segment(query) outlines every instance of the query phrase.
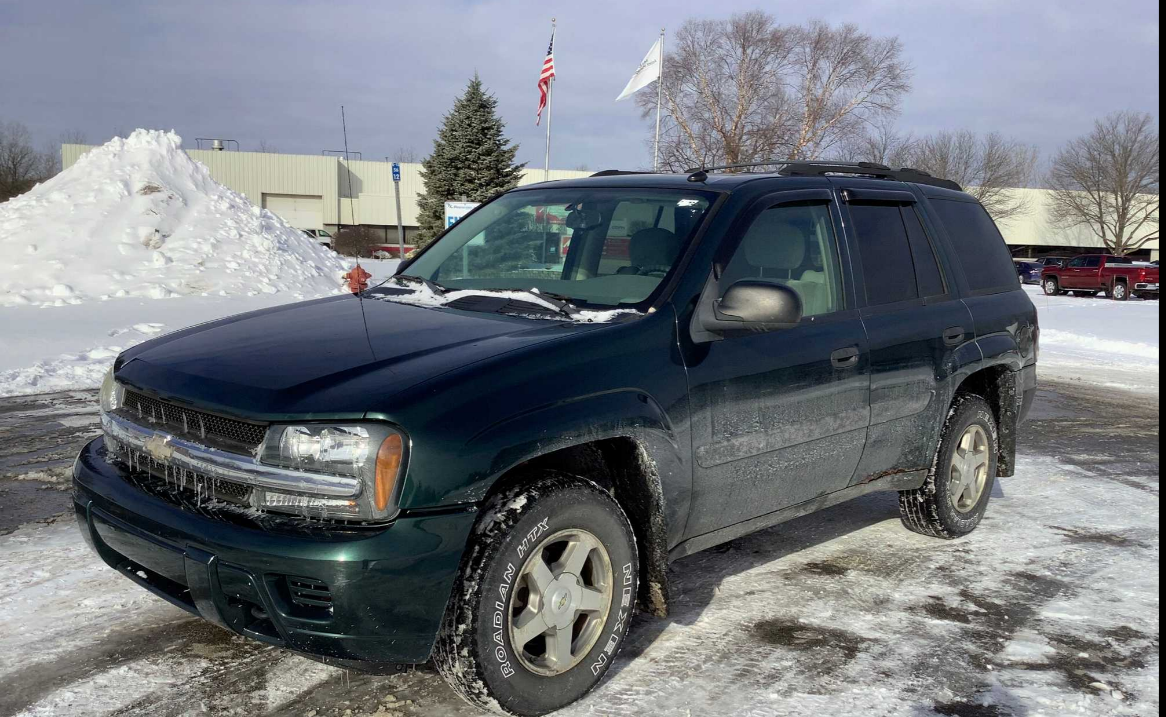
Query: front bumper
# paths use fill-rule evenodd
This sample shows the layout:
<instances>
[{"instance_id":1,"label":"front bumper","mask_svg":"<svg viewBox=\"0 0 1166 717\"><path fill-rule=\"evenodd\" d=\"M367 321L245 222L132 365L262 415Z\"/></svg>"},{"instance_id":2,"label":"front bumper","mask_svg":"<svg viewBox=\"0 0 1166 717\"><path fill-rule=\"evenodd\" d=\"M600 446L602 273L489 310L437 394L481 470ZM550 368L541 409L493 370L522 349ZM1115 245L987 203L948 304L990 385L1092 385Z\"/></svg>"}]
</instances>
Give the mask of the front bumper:
<instances>
[{"instance_id":1,"label":"front bumper","mask_svg":"<svg viewBox=\"0 0 1166 717\"><path fill-rule=\"evenodd\" d=\"M121 473L122 469L106 460L103 440L99 437L84 447L74 464L74 499L77 522L85 539L106 563L146 589L177 606L242 635L318 657L326 661L373 671L393 670L396 665L423 663L429 658L477 511L471 508L421 515L402 514L386 528L331 533L323 530L278 531L242 526L185 510L136 488ZM305 578L325 587L327 609L295 597Z\"/></svg>"}]
</instances>

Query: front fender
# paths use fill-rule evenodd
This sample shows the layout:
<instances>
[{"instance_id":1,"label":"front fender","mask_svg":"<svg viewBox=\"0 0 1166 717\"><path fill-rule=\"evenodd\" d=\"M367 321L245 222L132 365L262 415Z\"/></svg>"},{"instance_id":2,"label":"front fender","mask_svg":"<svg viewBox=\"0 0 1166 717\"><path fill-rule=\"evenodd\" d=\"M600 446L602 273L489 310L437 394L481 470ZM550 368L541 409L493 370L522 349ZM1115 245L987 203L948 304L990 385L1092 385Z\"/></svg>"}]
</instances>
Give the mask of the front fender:
<instances>
[{"instance_id":1,"label":"front fender","mask_svg":"<svg viewBox=\"0 0 1166 717\"><path fill-rule=\"evenodd\" d=\"M687 516L691 486L691 472L686 455L687 451L664 409L653 397L638 389L624 388L564 400L517 415L488 427L473 437L466 447L470 453L491 455L487 474L466 489L465 499L480 501L499 478L523 463L555 451L612 438L627 438L635 441L652 468L651 480L658 481L659 494L666 497L664 504L670 543L679 540Z\"/></svg>"}]
</instances>

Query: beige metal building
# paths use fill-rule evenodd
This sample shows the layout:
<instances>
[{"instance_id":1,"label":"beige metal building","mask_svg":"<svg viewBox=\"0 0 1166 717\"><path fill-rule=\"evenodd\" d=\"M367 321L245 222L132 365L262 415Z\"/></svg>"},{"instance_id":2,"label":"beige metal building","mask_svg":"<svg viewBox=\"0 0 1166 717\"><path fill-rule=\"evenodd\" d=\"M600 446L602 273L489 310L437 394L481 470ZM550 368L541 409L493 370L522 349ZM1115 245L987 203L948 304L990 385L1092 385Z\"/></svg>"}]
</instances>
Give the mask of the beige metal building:
<instances>
[{"instance_id":1,"label":"beige metal building","mask_svg":"<svg viewBox=\"0 0 1166 717\"><path fill-rule=\"evenodd\" d=\"M390 161L345 160L334 156L277 154L193 149L187 151L192 158L207 165L216 180L248 197L253 203L273 211L294 226L304 229L333 229L339 225L364 225L382 231L386 242L396 241L396 211ZM1031 211L1015 219L999 223L1002 233L1016 256L1037 256L1084 253L1101 250L1102 243L1085 228L1066 230L1053 226L1048 217L1048 192L1040 189L1017 189L1013 191L1025 194ZM401 195L402 215L407 237L417 230L417 196L423 189L419 163L401 163ZM62 166L68 168L91 146L67 144L62 146ZM551 170L551 180L588 176L589 171ZM527 184L542 181L545 173L540 169L528 169L520 183ZM1158 243L1155 239L1140 254L1158 258ZM1151 226L1144 233L1156 232L1157 226ZM351 192L347 170L351 168Z\"/></svg>"}]
</instances>

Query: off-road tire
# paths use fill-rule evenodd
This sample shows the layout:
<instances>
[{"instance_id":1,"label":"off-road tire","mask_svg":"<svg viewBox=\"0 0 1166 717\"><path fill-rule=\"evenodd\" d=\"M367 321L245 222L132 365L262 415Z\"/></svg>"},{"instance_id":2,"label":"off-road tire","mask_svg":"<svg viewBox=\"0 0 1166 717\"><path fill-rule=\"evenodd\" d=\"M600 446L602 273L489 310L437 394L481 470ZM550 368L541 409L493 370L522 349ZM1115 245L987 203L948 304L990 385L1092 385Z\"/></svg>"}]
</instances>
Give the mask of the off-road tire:
<instances>
[{"instance_id":1,"label":"off-road tire","mask_svg":"<svg viewBox=\"0 0 1166 717\"><path fill-rule=\"evenodd\" d=\"M623 510L606 490L586 479L548 470L494 496L484 505L473 531L433 654L436 667L455 692L472 705L497 713L527 716L542 715L577 701L598 684L624 644L638 589L639 569L634 532ZM519 575L535 547L547 537L567 529L583 529L599 540L609 557L613 581L610 605L598 637L583 659L565 672L548 677L529 669L516 654L510 635L510 593L518 588Z\"/></svg>"},{"instance_id":2,"label":"off-road tire","mask_svg":"<svg viewBox=\"0 0 1166 717\"><path fill-rule=\"evenodd\" d=\"M902 524L910 530L928 536L950 539L968 534L979 524L985 512L996 477L999 442L995 417L987 402L982 397L972 394L957 394L948 413L934 461L923 487L899 492L899 504ZM953 455L963 434L975 423L984 430L988 440L988 464L986 480L976 505L963 514L957 511L950 499L950 480Z\"/></svg>"},{"instance_id":3,"label":"off-road tire","mask_svg":"<svg viewBox=\"0 0 1166 717\"><path fill-rule=\"evenodd\" d=\"M1111 298L1116 301L1127 301L1130 297L1130 290L1127 284L1123 282L1115 282L1110 293Z\"/></svg>"},{"instance_id":4,"label":"off-road tire","mask_svg":"<svg viewBox=\"0 0 1166 717\"><path fill-rule=\"evenodd\" d=\"M1051 278L1042 279L1042 288L1045 294L1051 296L1058 295L1064 293L1060 288L1059 282L1057 279L1050 277Z\"/></svg>"}]
</instances>

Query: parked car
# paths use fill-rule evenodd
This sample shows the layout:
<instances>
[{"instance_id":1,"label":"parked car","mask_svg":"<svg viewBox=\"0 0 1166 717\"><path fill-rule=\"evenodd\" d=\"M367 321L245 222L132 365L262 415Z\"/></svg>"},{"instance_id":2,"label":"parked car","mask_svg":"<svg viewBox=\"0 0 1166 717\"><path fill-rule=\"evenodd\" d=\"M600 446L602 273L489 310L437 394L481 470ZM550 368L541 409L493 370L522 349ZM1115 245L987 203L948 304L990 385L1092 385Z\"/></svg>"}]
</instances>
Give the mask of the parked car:
<instances>
[{"instance_id":1,"label":"parked car","mask_svg":"<svg viewBox=\"0 0 1166 717\"><path fill-rule=\"evenodd\" d=\"M387 243L374 246L370 248L370 257L377 259L392 259L399 258L401 253L401 248L399 244L395 243ZM406 257L413 251L415 246L407 244L404 247Z\"/></svg>"},{"instance_id":2,"label":"parked car","mask_svg":"<svg viewBox=\"0 0 1166 717\"><path fill-rule=\"evenodd\" d=\"M1159 283L1158 267L1142 263L1135 263L1131 258L1102 254L1076 256L1063 266L1045 266L1042 272L1042 284L1045 295L1055 295L1071 292L1079 296L1094 296L1103 291L1114 300L1125 301L1132 295L1147 299L1158 299Z\"/></svg>"},{"instance_id":3,"label":"parked car","mask_svg":"<svg viewBox=\"0 0 1166 717\"><path fill-rule=\"evenodd\" d=\"M1041 284L1041 273L1043 268L1043 264L1034 260L1013 259L1020 281L1026 284Z\"/></svg>"},{"instance_id":4,"label":"parked car","mask_svg":"<svg viewBox=\"0 0 1166 717\"><path fill-rule=\"evenodd\" d=\"M1055 265L1063 265L1069 261L1070 257L1051 256L1046 257L1040 257L1033 260L1042 264L1042 266Z\"/></svg>"},{"instance_id":5,"label":"parked car","mask_svg":"<svg viewBox=\"0 0 1166 717\"><path fill-rule=\"evenodd\" d=\"M977 528L997 478L1015 471L1017 432L1036 391L1037 315L1020 285L1002 237L982 206L952 182L909 170L809 162L787 164L780 173L613 174L520 187L479 206L382 284L361 292L257 311L189 328L131 347L118 356L100 391L102 434L83 448L72 471L79 530L105 563L155 595L239 634L344 666L379 671L430 660L458 693L474 705L521 715L541 715L578 700L602 678L623 646L634 609L667 615L670 561L873 491L896 491L904 527L936 538L956 538ZM526 216L548 206L566 219L566 255L558 277L526 270Z\"/></svg>"},{"instance_id":6,"label":"parked car","mask_svg":"<svg viewBox=\"0 0 1166 717\"><path fill-rule=\"evenodd\" d=\"M333 237L331 233L322 229L303 229L302 231L307 235L318 241L322 245L327 246L331 248L333 245Z\"/></svg>"}]
</instances>

